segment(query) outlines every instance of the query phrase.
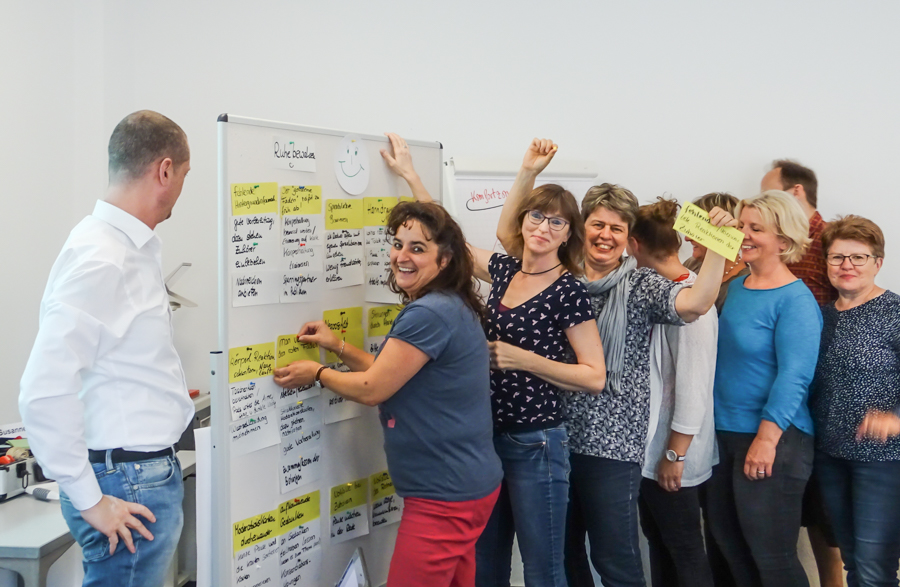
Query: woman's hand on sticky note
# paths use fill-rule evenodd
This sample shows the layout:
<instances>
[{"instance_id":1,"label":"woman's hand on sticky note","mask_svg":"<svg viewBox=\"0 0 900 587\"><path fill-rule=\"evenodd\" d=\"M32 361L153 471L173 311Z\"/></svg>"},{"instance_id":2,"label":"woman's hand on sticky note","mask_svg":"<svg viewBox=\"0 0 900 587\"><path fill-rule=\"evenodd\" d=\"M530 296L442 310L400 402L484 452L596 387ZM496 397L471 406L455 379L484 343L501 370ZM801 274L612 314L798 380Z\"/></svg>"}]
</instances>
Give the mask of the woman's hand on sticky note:
<instances>
[{"instance_id":1,"label":"woman's hand on sticky note","mask_svg":"<svg viewBox=\"0 0 900 587\"><path fill-rule=\"evenodd\" d=\"M312 361L296 361L286 366L275 370L273 373L274 382L278 385L284 388L294 388L311 385L314 382L316 373L321 366L319 363Z\"/></svg>"},{"instance_id":2,"label":"woman's hand on sticky note","mask_svg":"<svg viewBox=\"0 0 900 587\"><path fill-rule=\"evenodd\" d=\"M316 321L304 324L301 328L297 336L297 340L302 343L312 343L334 353L340 352L341 340L332 332L324 321Z\"/></svg>"},{"instance_id":3,"label":"woman's hand on sticky note","mask_svg":"<svg viewBox=\"0 0 900 587\"><path fill-rule=\"evenodd\" d=\"M710 220L710 224L717 227L728 226L737 228L738 222L730 213L718 207L714 207L709 211Z\"/></svg>"}]
</instances>

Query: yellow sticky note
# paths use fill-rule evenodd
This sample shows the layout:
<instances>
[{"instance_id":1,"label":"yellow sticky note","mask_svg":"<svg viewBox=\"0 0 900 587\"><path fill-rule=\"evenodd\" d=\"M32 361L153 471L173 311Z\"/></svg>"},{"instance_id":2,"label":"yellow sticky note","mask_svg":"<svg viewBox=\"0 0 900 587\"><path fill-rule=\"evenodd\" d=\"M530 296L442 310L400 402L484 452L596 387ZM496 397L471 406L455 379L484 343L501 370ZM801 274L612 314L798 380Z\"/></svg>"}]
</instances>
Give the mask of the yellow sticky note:
<instances>
[{"instance_id":1,"label":"yellow sticky note","mask_svg":"<svg viewBox=\"0 0 900 587\"><path fill-rule=\"evenodd\" d=\"M331 498L330 511L331 515L367 504L368 482L368 478L363 478L352 482L339 485L331 488Z\"/></svg>"},{"instance_id":2,"label":"yellow sticky note","mask_svg":"<svg viewBox=\"0 0 900 587\"><path fill-rule=\"evenodd\" d=\"M279 515L279 521L278 536L300 525L308 523L320 517L320 490L312 492L284 502L280 504L278 509Z\"/></svg>"},{"instance_id":3,"label":"yellow sticky note","mask_svg":"<svg viewBox=\"0 0 900 587\"><path fill-rule=\"evenodd\" d=\"M301 215L322 214L322 190L321 186L297 186L283 185L281 188L281 215Z\"/></svg>"},{"instance_id":4,"label":"yellow sticky note","mask_svg":"<svg viewBox=\"0 0 900 587\"><path fill-rule=\"evenodd\" d=\"M364 347L364 334L362 328L348 328L340 331L333 331L341 341L345 341L347 345L351 345L362 350ZM332 363L342 360L338 357L338 353L334 353L330 351L326 351L326 363Z\"/></svg>"},{"instance_id":5,"label":"yellow sticky note","mask_svg":"<svg viewBox=\"0 0 900 587\"><path fill-rule=\"evenodd\" d=\"M274 510L234 523L233 528L233 552L236 553L248 547L263 541L274 538L278 529L278 510Z\"/></svg>"},{"instance_id":6,"label":"yellow sticky note","mask_svg":"<svg viewBox=\"0 0 900 587\"><path fill-rule=\"evenodd\" d=\"M313 343L302 343L297 341L296 334L278 336L276 343L276 355L275 368L277 369L286 366L295 361L304 360L309 360L318 362L320 359L319 346Z\"/></svg>"},{"instance_id":7,"label":"yellow sticky note","mask_svg":"<svg viewBox=\"0 0 900 587\"><path fill-rule=\"evenodd\" d=\"M275 362L275 343L263 343L250 346L233 348L229 350L229 382L234 382L272 375Z\"/></svg>"},{"instance_id":8,"label":"yellow sticky note","mask_svg":"<svg viewBox=\"0 0 900 587\"><path fill-rule=\"evenodd\" d=\"M388 472L389 471L383 471L370 476L370 482L372 498L372 501L395 493L395 488Z\"/></svg>"},{"instance_id":9,"label":"yellow sticky note","mask_svg":"<svg viewBox=\"0 0 900 587\"><path fill-rule=\"evenodd\" d=\"M364 225L364 209L363 202L360 200L340 199L342 200L325 200L325 221L327 230L352 229L362 229Z\"/></svg>"},{"instance_id":10,"label":"yellow sticky note","mask_svg":"<svg viewBox=\"0 0 900 587\"><path fill-rule=\"evenodd\" d=\"M278 184L274 182L256 184L250 183L231 185L232 211L232 216L255 214L278 213Z\"/></svg>"},{"instance_id":11,"label":"yellow sticky note","mask_svg":"<svg viewBox=\"0 0 900 587\"><path fill-rule=\"evenodd\" d=\"M682 207L674 225L674 229L700 244L732 261L736 258L743 240L743 232L733 227L715 227L710 224L708 212L691 203L685 203Z\"/></svg>"},{"instance_id":12,"label":"yellow sticky note","mask_svg":"<svg viewBox=\"0 0 900 587\"><path fill-rule=\"evenodd\" d=\"M393 197L367 197L363 199L365 214L364 220L365 226L382 226L387 223L387 219L391 211L398 204L398 199Z\"/></svg>"},{"instance_id":13,"label":"yellow sticky note","mask_svg":"<svg viewBox=\"0 0 900 587\"><path fill-rule=\"evenodd\" d=\"M330 310L323 311L323 319L332 331L339 331L351 328L358 329L362 329L363 307L352 307Z\"/></svg>"},{"instance_id":14,"label":"yellow sticky note","mask_svg":"<svg viewBox=\"0 0 900 587\"><path fill-rule=\"evenodd\" d=\"M383 336L388 334L396 317L403 308L400 304L390 306L380 306L370 307L368 315L368 336Z\"/></svg>"}]
</instances>

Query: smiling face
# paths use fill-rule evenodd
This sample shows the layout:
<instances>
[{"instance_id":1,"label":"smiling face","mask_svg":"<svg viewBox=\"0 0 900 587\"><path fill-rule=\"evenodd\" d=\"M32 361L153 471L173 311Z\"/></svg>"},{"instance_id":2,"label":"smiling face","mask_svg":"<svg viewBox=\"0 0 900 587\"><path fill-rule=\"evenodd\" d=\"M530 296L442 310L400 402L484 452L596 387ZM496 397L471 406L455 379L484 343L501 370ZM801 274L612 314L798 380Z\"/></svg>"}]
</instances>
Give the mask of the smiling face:
<instances>
[{"instance_id":1,"label":"smiling face","mask_svg":"<svg viewBox=\"0 0 900 587\"><path fill-rule=\"evenodd\" d=\"M868 257L865 264L856 267L846 257L838 267L826 263L829 280L841 295L848 297L852 294L866 291L874 287L874 280L882 265L884 259ZM845 255L872 255L873 251L870 246L862 242L854 240L835 239L826 254Z\"/></svg>"},{"instance_id":2,"label":"smiling face","mask_svg":"<svg viewBox=\"0 0 900 587\"><path fill-rule=\"evenodd\" d=\"M434 279L447 264L447 259L439 259L439 248L437 244L427 238L419 222L415 220L410 220L399 227L393 241L390 256L390 263L397 285L413 300L417 298L422 289Z\"/></svg>"},{"instance_id":3,"label":"smiling face","mask_svg":"<svg viewBox=\"0 0 900 587\"><path fill-rule=\"evenodd\" d=\"M561 230L554 230L550 228L549 218L563 218L559 211L540 211L546 218L536 225L527 212L523 218L521 230L525 248L534 255L539 255L558 250L562 243L568 240L571 231L568 224Z\"/></svg>"},{"instance_id":4,"label":"smiling face","mask_svg":"<svg viewBox=\"0 0 900 587\"><path fill-rule=\"evenodd\" d=\"M586 239L585 246L585 261L598 269L615 266L624 252L628 241L628 224L619 214L601 206L593 211L585 222Z\"/></svg>"},{"instance_id":5,"label":"smiling face","mask_svg":"<svg viewBox=\"0 0 900 587\"><path fill-rule=\"evenodd\" d=\"M750 264L761 261L765 262L780 258L781 253L787 249L786 240L776 234L772 227L765 224L758 210L752 207L743 207L740 216L741 231L744 235L741 251L741 259L746 263Z\"/></svg>"},{"instance_id":6,"label":"smiling face","mask_svg":"<svg viewBox=\"0 0 900 587\"><path fill-rule=\"evenodd\" d=\"M370 168L367 148L361 138L355 135L348 135L343 137L338 146L334 161L334 171L341 188L353 195L359 195L368 187Z\"/></svg>"}]
</instances>

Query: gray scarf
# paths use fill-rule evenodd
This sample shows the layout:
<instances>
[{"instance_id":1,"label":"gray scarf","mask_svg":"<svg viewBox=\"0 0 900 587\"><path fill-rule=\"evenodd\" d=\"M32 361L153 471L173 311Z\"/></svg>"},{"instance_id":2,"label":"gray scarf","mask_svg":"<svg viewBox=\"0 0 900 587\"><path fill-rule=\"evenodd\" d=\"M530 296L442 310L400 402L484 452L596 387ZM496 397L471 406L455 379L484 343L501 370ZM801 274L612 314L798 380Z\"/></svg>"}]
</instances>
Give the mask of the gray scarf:
<instances>
[{"instance_id":1,"label":"gray scarf","mask_svg":"<svg viewBox=\"0 0 900 587\"><path fill-rule=\"evenodd\" d=\"M607 302L597 317L597 324L603 347L607 373L607 389L617 394L621 389L621 379L623 375L627 321L627 305L631 289L630 274L636 267L636 260L632 257L626 257L618 267L601 279L594 281L583 280L589 294L594 298L611 289Z\"/></svg>"}]
</instances>

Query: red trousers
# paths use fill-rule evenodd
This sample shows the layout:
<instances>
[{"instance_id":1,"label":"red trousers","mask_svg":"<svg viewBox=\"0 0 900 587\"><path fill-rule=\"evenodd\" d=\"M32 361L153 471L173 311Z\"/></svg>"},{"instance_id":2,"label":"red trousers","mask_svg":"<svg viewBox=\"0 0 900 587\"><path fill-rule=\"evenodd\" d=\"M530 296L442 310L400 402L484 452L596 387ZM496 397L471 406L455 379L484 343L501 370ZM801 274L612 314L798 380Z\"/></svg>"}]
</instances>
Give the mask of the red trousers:
<instances>
[{"instance_id":1,"label":"red trousers","mask_svg":"<svg viewBox=\"0 0 900 587\"><path fill-rule=\"evenodd\" d=\"M499 486L494 492L481 499L458 502L439 501L417 498L406 498L388 576L387 587L475 587L475 545L489 519L500 490Z\"/></svg>"}]
</instances>

